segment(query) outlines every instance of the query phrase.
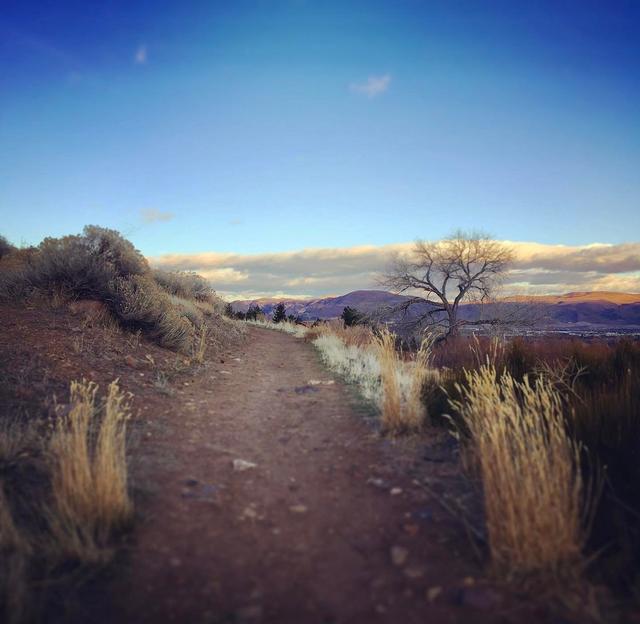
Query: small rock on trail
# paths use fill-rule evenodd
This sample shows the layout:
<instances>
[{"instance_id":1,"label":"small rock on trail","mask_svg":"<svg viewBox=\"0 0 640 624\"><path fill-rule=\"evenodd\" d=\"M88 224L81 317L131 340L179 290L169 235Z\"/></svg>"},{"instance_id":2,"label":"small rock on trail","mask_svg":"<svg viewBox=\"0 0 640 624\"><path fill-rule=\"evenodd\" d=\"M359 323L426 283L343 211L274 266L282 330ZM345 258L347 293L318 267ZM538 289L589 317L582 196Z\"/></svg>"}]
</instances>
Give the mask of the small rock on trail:
<instances>
[{"instance_id":1,"label":"small rock on trail","mask_svg":"<svg viewBox=\"0 0 640 624\"><path fill-rule=\"evenodd\" d=\"M234 459L232 464L234 471L239 472L243 472L257 467L257 464L246 460L240 459Z\"/></svg>"}]
</instances>

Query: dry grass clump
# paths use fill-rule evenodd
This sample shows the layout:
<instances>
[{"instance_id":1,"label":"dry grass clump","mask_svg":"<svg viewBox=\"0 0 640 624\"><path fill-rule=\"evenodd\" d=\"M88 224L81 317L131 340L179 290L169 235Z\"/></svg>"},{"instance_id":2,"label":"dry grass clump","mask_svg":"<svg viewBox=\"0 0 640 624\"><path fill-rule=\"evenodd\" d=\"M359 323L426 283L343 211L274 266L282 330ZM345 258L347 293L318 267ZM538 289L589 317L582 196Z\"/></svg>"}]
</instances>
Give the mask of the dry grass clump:
<instances>
[{"instance_id":1,"label":"dry grass clump","mask_svg":"<svg viewBox=\"0 0 640 624\"><path fill-rule=\"evenodd\" d=\"M197 334L194 338L192 353L193 360L199 364L204 363L207 347L207 342L208 330L206 324L202 323L200 326Z\"/></svg>"},{"instance_id":2,"label":"dry grass clump","mask_svg":"<svg viewBox=\"0 0 640 624\"><path fill-rule=\"evenodd\" d=\"M103 401L97 401L97 385L83 381L71 383L70 404L49 429L38 423L25 424L18 421L0 426L0 621L13 624L37 620L38 612L45 609L49 601L71 589L70 580L75 585L89 576L89 568L106 564L113 555L113 538L131 521L132 505L127 489L126 426L130 411L125 395L119 390L117 382L112 382Z\"/></svg>"},{"instance_id":3,"label":"dry grass clump","mask_svg":"<svg viewBox=\"0 0 640 624\"><path fill-rule=\"evenodd\" d=\"M383 430L393 434L398 434L418 431L425 423L428 416L423 395L438 378L438 373L429 367L432 343L428 337L424 339L419 349L411 360L406 361L396 347L396 336L385 328L377 333L373 340L380 366L382 397L381 406Z\"/></svg>"},{"instance_id":4,"label":"dry grass clump","mask_svg":"<svg viewBox=\"0 0 640 624\"><path fill-rule=\"evenodd\" d=\"M333 333L345 344L349 346L366 347L375 342L375 335L373 331L369 326L363 325L359 325L345 326L342 321L331 321L325 325L325 329Z\"/></svg>"},{"instance_id":5,"label":"dry grass clump","mask_svg":"<svg viewBox=\"0 0 640 624\"><path fill-rule=\"evenodd\" d=\"M97 385L92 382L71 382L71 402L68 414L57 420L49 445L52 463L53 507L50 520L53 533L64 556L81 562L94 563L107 560L112 556L108 544L113 533L125 527L131 518L132 506L127 489L126 424L130 414L130 408L116 381L110 383L104 405L96 406Z\"/></svg>"},{"instance_id":6,"label":"dry grass clump","mask_svg":"<svg viewBox=\"0 0 640 624\"><path fill-rule=\"evenodd\" d=\"M384 430L391 432L401 432L404 428L415 429L417 424L406 419L402 409L402 402L399 375L399 360L395 345L395 336L386 330L376 337L375 345L380 368L382 396L382 425Z\"/></svg>"},{"instance_id":7,"label":"dry grass clump","mask_svg":"<svg viewBox=\"0 0 640 624\"><path fill-rule=\"evenodd\" d=\"M420 350L411 358L406 358L396 349L396 337L386 329L374 331L366 327L344 327L340 324L328 323L308 331L309 335L327 365L352 383L357 384L362 395L376 404L381 413L381 424L384 431L393 435L418 431L426 422L428 416L424 396L439 381L439 373L429 366L431 342L425 339Z\"/></svg>"},{"instance_id":8,"label":"dry grass clump","mask_svg":"<svg viewBox=\"0 0 640 624\"><path fill-rule=\"evenodd\" d=\"M484 365L477 370L465 372L466 383L458 388L461 400L451 402L452 408L461 416L470 433L483 487L486 519L492 563L497 573L510 577L545 575L560 578L582 569L582 552L587 535L585 521L592 506L589 489L584 483L580 469L580 448L568 435L565 424L561 397L551 384L543 379L517 381L507 372L498 377L494 366Z\"/></svg>"},{"instance_id":9,"label":"dry grass clump","mask_svg":"<svg viewBox=\"0 0 640 624\"><path fill-rule=\"evenodd\" d=\"M380 406L381 396L381 369L379 359L373 349L365 349L352 345L347 345L336 335L328 331L322 331L318 337L313 340L313 344L318 350L322 359L329 368L345 378L348 382L357 384L360 392L364 398Z\"/></svg>"}]
</instances>

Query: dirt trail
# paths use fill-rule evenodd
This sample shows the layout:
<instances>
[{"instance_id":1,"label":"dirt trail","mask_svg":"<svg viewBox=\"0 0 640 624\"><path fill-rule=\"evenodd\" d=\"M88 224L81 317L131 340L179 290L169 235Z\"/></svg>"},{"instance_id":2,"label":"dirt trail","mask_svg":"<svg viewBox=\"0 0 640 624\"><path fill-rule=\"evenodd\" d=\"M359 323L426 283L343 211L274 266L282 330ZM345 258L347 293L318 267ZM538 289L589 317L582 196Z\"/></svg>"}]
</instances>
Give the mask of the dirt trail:
<instances>
[{"instance_id":1,"label":"dirt trail","mask_svg":"<svg viewBox=\"0 0 640 624\"><path fill-rule=\"evenodd\" d=\"M112 588L110 622L269 622L278 623L455 622L506 621L489 589L474 595L462 579L478 575L468 544L453 521L407 477L408 468L392 443L377 436L354 407L352 393L339 382L315 385L311 382L332 380L310 344L280 332L251 328L239 349L210 363L204 373L152 408L137 448L134 470L139 518L127 564ZM250 461L257 466L243 471L233 469L233 459Z\"/></svg>"}]
</instances>

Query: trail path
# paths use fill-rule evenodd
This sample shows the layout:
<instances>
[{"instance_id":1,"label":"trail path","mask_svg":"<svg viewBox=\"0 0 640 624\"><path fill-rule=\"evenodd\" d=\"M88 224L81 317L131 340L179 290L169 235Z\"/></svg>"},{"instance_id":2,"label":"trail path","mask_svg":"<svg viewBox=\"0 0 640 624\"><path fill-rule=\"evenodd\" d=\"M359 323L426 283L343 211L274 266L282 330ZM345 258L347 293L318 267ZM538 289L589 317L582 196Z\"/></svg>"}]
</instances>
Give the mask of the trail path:
<instances>
[{"instance_id":1,"label":"trail path","mask_svg":"<svg viewBox=\"0 0 640 624\"><path fill-rule=\"evenodd\" d=\"M492 622L504 621L489 590L470 587L469 576L478 576L469 545L451 519L413 483L395 444L378 436L354 407L353 393L339 382L313 385L314 381L332 381L311 345L280 332L249 328L247 337L233 353L221 355L188 385L181 385L176 395L153 404L138 445L133 473L139 516L126 568L113 583L110 609L103 615L111 621L145 623L266 622L279 624ZM232 465L237 458L256 465L239 471Z\"/></svg>"}]
</instances>

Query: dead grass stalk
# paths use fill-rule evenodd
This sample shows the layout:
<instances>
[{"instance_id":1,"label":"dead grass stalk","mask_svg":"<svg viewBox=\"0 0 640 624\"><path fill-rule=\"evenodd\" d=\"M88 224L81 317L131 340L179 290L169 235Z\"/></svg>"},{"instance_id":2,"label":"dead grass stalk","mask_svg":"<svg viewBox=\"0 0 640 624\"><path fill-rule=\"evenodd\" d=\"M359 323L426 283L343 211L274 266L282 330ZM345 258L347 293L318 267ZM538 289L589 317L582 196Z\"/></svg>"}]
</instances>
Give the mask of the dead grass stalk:
<instances>
[{"instance_id":1,"label":"dead grass stalk","mask_svg":"<svg viewBox=\"0 0 640 624\"><path fill-rule=\"evenodd\" d=\"M494 366L487 364L474 371L466 371L466 384L457 386L461 399L450 404L462 416L470 432L482 481L488 537L493 567L501 576L514 577L543 574L558 578L576 574L583 567L582 552L586 537L586 519L593 505L580 471L580 448L568 435L563 417L561 396L551 383L541 378L531 384L528 378L519 383L507 372L498 378Z\"/></svg>"}]
</instances>

